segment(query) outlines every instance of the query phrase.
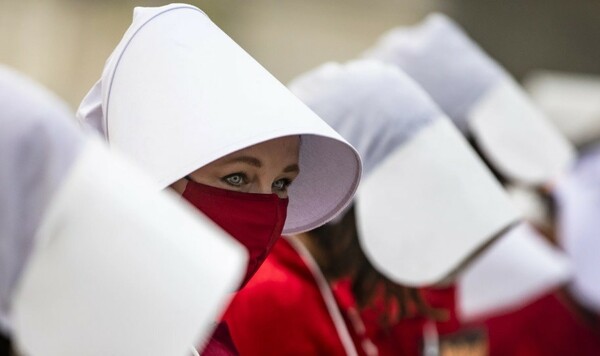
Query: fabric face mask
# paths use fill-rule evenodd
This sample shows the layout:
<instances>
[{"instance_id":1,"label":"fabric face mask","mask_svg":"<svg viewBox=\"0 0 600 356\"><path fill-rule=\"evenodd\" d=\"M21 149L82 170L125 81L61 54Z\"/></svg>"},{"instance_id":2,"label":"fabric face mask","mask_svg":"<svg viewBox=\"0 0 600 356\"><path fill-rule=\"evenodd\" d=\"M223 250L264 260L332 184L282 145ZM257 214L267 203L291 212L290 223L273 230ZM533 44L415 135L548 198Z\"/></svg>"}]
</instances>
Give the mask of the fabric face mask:
<instances>
[{"instance_id":1,"label":"fabric face mask","mask_svg":"<svg viewBox=\"0 0 600 356\"><path fill-rule=\"evenodd\" d=\"M213 187L198 183L188 179L187 186L181 196L193 205L239 242L246 247L249 254L249 259L246 274L240 288L244 286L264 261L277 240L281 235L286 219L288 199L281 199L275 194L258 194L233 191Z\"/></svg>"}]
</instances>

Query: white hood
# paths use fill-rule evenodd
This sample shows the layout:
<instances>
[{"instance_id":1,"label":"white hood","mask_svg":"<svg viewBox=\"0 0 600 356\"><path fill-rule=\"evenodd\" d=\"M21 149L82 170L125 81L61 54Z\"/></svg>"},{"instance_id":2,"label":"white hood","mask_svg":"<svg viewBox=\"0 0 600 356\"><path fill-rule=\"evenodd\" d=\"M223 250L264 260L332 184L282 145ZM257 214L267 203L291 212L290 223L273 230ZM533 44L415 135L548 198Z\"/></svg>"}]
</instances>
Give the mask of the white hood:
<instances>
[{"instance_id":1,"label":"white hood","mask_svg":"<svg viewBox=\"0 0 600 356\"><path fill-rule=\"evenodd\" d=\"M574 150L536 107L510 75L465 34L461 28L450 19L440 14L429 15L421 24L411 28L397 28L385 35L374 48L367 52L367 56L397 65L422 86L449 116L465 135L472 135L486 158L504 176L514 182L531 185L545 184L555 179L565 171L574 158Z\"/></svg>"},{"instance_id":2,"label":"white hood","mask_svg":"<svg viewBox=\"0 0 600 356\"><path fill-rule=\"evenodd\" d=\"M201 11L195 7L179 3L157 8L136 8L133 22L107 62L100 81L93 87L79 108L78 117L100 131L112 145L143 167L163 188L214 160L249 146L275 138L301 134L300 174L289 190L290 201L284 233L294 233L312 229L330 220L351 201L360 179L361 163L357 152L223 32Z\"/></svg>"},{"instance_id":3,"label":"white hood","mask_svg":"<svg viewBox=\"0 0 600 356\"><path fill-rule=\"evenodd\" d=\"M0 240L0 330L9 333L10 325L7 317L11 295L15 285L20 277L35 243L35 234L56 191L62 183L82 148L84 139L72 121L72 115L65 104L41 86L11 69L0 65Z\"/></svg>"},{"instance_id":4,"label":"white hood","mask_svg":"<svg viewBox=\"0 0 600 356\"><path fill-rule=\"evenodd\" d=\"M188 355L191 346L196 345L211 331L213 322L227 301L228 295L239 283L245 271L246 257L244 249L207 219L181 203L179 198L160 191L154 183L107 150L100 141L83 135L61 103L43 89L10 71L0 68L0 168L0 311L5 331L10 333L20 353L36 356L95 355Z\"/></svg>"},{"instance_id":5,"label":"white hood","mask_svg":"<svg viewBox=\"0 0 600 356\"><path fill-rule=\"evenodd\" d=\"M364 162L365 176L356 198L357 222L361 245L374 266L391 279L401 284L413 286L428 285L443 279L473 253L490 241L492 237L518 219L517 215L505 193L459 132L424 92L407 76L395 67L375 61L357 61L346 64L329 63L301 76L290 85L292 91L359 150Z\"/></svg>"}]
</instances>

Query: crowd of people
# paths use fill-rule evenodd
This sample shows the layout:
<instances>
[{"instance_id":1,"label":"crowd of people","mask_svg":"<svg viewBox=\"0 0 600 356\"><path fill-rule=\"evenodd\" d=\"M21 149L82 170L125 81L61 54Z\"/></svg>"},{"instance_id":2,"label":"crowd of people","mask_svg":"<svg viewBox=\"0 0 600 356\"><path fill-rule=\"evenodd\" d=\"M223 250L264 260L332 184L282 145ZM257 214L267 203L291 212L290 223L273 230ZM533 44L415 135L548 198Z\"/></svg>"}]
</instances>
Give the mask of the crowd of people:
<instances>
[{"instance_id":1,"label":"crowd of people","mask_svg":"<svg viewBox=\"0 0 600 356\"><path fill-rule=\"evenodd\" d=\"M600 168L600 97L591 96L591 109L582 114L572 83L537 78L528 92L450 17L432 13L416 26L394 28L349 62L329 62L298 76L285 87L213 23L205 13L191 5L173 4L160 7L135 9L132 23L106 62L103 73L73 114L58 97L10 67L0 68L0 353L10 355L495 355L600 355ZM550 110L562 104L559 116Z\"/></svg>"}]
</instances>

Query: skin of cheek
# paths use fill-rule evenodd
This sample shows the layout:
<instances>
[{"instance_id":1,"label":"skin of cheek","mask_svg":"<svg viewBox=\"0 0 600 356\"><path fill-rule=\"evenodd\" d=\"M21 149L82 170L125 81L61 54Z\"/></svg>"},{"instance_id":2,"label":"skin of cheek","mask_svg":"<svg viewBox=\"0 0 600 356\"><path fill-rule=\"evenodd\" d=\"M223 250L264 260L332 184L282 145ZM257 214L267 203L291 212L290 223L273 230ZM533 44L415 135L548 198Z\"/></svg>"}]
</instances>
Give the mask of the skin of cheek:
<instances>
[{"instance_id":1,"label":"skin of cheek","mask_svg":"<svg viewBox=\"0 0 600 356\"><path fill-rule=\"evenodd\" d=\"M171 184L169 187L180 195L182 195L187 185L187 180L183 178L182 178Z\"/></svg>"}]
</instances>

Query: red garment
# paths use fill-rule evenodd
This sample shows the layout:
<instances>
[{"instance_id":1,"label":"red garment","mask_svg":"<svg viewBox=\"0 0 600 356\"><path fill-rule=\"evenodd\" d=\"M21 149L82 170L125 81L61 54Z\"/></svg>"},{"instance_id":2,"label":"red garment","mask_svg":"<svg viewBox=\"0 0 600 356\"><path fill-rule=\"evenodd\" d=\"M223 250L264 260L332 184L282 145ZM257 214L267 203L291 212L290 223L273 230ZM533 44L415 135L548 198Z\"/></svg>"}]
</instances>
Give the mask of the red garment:
<instances>
[{"instance_id":1,"label":"red garment","mask_svg":"<svg viewBox=\"0 0 600 356\"><path fill-rule=\"evenodd\" d=\"M312 273L292 246L284 239L279 239L268 258L247 285L235 296L223 318L228 324L232 337L241 355L345 355L344 349Z\"/></svg>"},{"instance_id":2,"label":"red garment","mask_svg":"<svg viewBox=\"0 0 600 356\"><path fill-rule=\"evenodd\" d=\"M262 267L243 289L239 291L231 303L223 318L227 323L236 346L241 355L346 355L334 323L313 275L296 250L284 239L280 239L277 243ZM354 299L350 291L350 281L342 281L334 285L333 292L355 347L359 355L367 355L374 347L380 355L419 355L422 348L422 335L425 322L424 318L413 318L405 319L389 328L381 327L381 310L378 306L358 313ZM432 305L439 308L454 305L454 287L444 289L424 291ZM448 321L439 324L439 329L450 333L458 330L456 315L453 311ZM357 316L364 329L357 328L356 321Z\"/></svg>"},{"instance_id":3,"label":"red garment","mask_svg":"<svg viewBox=\"0 0 600 356\"><path fill-rule=\"evenodd\" d=\"M203 356L235 356L239 355L239 354L231 338L227 324L224 322L220 322L215 329L215 330L205 346L201 354Z\"/></svg>"},{"instance_id":4,"label":"red garment","mask_svg":"<svg viewBox=\"0 0 600 356\"><path fill-rule=\"evenodd\" d=\"M597 325L593 326L586 323L559 292L555 292L542 297L523 308L503 315L488 318L479 322L487 328L489 339L490 356L497 356L512 355L516 356L557 355L600 355L600 330Z\"/></svg>"},{"instance_id":5,"label":"red garment","mask_svg":"<svg viewBox=\"0 0 600 356\"><path fill-rule=\"evenodd\" d=\"M272 253L255 276L233 301L225 316L230 328L232 337L241 355L345 355L344 349L320 291L311 272L294 248L282 238L275 246ZM440 354L488 355L492 356L583 355L600 355L600 333L582 321L557 292L547 295L519 310L467 324L460 324L457 318L455 287L440 289L423 289L421 293L430 306L450 311L449 320L435 323L439 340ZM418 317L404 319L387 328L380 323L382 309L377 305L358 314L364 330L356 330L356 306L347 280L333 286L334 294L359 355L366 355L363 343L372 343L380 355L422 355L426 319Z\"/></svg>"},{"instance_id":6,"label":"red garment","mask_svg":"<svg viewBox=\"0 0 600 356\"><path fill-rule=\"evenodd\" d=\"M350 290L351 285L349 279L334 284L333 289L347 322L351 329L351 333L357 345L364 339L370 340L377 349L380 356L391 355L422 355L423 343L423 334L427 323L434 325L437 333L441 338L448 337L455 337L462 334L455 310L455 287L451 286L447 288L427 288L420 291L423 297L431 307L448 312L448 318L443 321L435 322L421 316L408 317L389 325L383 325L382 314L385 310L382 299L375 299L374 306L361 311L360 318L365 330L365 337L361 339L349 316L358 308Z\"/></svg>"},{"instance_id":7,"label":"red garment","mask_svg":"<svg viewBox=\"0 0 600 356\"><path fill-rule=\"evenodd\" d=\"M597 325L593 326L585 322L563 297L559 291L553 291L517 310L492 316L468 323L461 324L456 317L456 301L446 295L445 306L454 310L450 323L438 323L441 346L441 354L444 355L444 343L458 340L467 343L471 342L471 350L474 341L487 344L479 349L485 349L490 356L538 356L546 355L550 356L569 355L600 355L600 330ZM436 306L438 302L433 300L431 294L425 293L425 298L432 305ZM400 336L401 331L397 331L395 335Z\"/></svg>"},{"instance_id":8,"label":"red garment","mask_svg":"<svg viewBox=\"0 0 600 356\"><path fill-rule=\"evenodd\" d=\"M432 306L452 311L449 321L436 323L440 342L440 352L442 356L447 352L455 354L502 356L525 356L600 355L600 324L593 325L586 323L559 292L554 291L517 310L462 324L457 319L455 293L454 287L443 290L424 289L422 296ZM420 355L423 343L423 333L419 331L419 320L405 319L394 326L393 339L396 350L402 349L405 355ZM377 340L378 346L390 342ZM464 352L467 348L471 352Z\"/></svg>"}]
</instances>

